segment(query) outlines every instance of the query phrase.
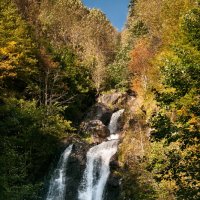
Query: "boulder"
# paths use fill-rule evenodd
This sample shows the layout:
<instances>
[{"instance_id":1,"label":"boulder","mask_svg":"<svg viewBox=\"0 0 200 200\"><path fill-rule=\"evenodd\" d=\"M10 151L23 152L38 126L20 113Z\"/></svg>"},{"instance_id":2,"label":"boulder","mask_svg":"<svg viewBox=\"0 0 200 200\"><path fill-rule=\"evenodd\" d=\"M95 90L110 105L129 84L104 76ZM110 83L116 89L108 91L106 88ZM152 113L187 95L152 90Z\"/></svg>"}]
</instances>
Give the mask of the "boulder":
<instances>
[{"instance_id":1,"label":"boulder","mask_svg":"<svg viewBox=\"0 0 200 200\"><path fill-rule=\"evenodd\" d=\"M112 114L112 110L108 108L108 107L103 104L99 103L96 104L92 106L87 114L85 119L88 120L99 120L103 122L103 124L108 125Z\"/></svg>"},{"instance_id":2,"label":"boulder","mask_svg":"<svg viewBox=\"0 0 200 200\"><path fill-rule=\"evenodd\" d=\"M87 158L86 157L88 150L92 147L86 143L80 141L78 142L74 143L72 151L69 157L68 162L66 169L66 173L67 181L66 183L67 185L65 193L66 195L66 199L69 199L74 200L78 199L78 186L79 186L83 176L86 165Z\"/></svg>"},{"instance_id":3,"label":"boulder","mask_svg":"<svg viewBox=\"0 0 200 200\"><path fill-rule=\"evenodd\" d=\"M129 97L130 97L128 93L118 92L112 92L114 93L102 94L102 95L98 97L97 102L101 104L105 105L110 108L114 110L117 109L119 109L125 105Z\"/></svg>"},{"instance_id":4,"label":"boulder","mask_svg":"<svg viewBox=\"0 0 200 200\"><path fill-rule=\"evenodd\" d=\"M95 144L96 143L102 142L107 137L110 135L110 131L109 130L102 122L103 121L97 120L91 120L89 121L85 121L81 123L81 129L84 133L85 132L92 134Z\"/></svg>"}]
</instances>

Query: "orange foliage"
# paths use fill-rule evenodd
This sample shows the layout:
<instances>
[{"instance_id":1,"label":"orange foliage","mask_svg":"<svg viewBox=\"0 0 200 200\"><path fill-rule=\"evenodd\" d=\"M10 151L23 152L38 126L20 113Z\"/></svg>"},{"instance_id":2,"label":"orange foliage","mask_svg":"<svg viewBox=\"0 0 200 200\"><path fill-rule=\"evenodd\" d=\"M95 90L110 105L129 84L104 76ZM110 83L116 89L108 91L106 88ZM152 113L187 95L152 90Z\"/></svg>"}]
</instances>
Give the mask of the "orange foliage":
<instances>
[{"instance_id":1,"label":"orange foliage","mask_svg":"<svg viewBox=\"0 0 200 200\"><path fill-rule=\"evenodd\" d=\"M149 47L149 43L147 40L142 39L140 40L139 40L131 54L132 56L131 65L131 69L135 75L140 75L144 73L149 66L149 60L152 56L152 53Z\"/></svg>"},{"instance_id":2,"label":"orange foliage","mask_svg":"<svg viewBox=\"0 0 200 200\"><path fill-rule=\"evenodd\" d=\"M152 70L151 59L155 56L156 50L159 45L159 41L156 40L156 38L149 39L147 38L143 38L139 40L138 41L133 50L131 53L131 56L130 69L133 73L134 74L134 78L132 82L133 88L133 90L139 93L142 91L146 90L146 89L148 82L148 75L150 70Z\"/></svg>"},{"instance_id":3,"label":"orange foliage","mask_svg":"<svg viewBox=\"0 0 200 200\"><path fill-rule=\"evenodd\" d=\"M51 55L48 54L44 48L41 48L40 51L40 57L42 61L44 67L45 65L45 68L52 69L58 68L58 64L59 66L58 62L53 61L53 57L52 59Z\"/></svg>"}]
</instances>

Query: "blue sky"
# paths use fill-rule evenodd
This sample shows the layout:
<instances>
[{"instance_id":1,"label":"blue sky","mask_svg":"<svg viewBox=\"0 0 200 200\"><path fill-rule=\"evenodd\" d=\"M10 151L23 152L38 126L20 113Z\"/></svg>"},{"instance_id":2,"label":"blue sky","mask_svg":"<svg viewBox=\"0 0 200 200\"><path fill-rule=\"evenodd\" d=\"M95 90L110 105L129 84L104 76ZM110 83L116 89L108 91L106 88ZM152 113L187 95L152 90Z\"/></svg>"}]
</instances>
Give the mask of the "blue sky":
<instances>
[{"instance_id":1,"label":"blue sky","mask_svg":"<svg viewBox=\"0 0 200 200\"><path fill-rule=\"evenodd\" d=\"M130 0L83 0L83 2L87 7L92 8L98 8L100 9L106 14L108 18L112 23L119 31L122 30L123 27L126 20L127 15L128 11L128 5Z\"/></svg>"}]
</instances>

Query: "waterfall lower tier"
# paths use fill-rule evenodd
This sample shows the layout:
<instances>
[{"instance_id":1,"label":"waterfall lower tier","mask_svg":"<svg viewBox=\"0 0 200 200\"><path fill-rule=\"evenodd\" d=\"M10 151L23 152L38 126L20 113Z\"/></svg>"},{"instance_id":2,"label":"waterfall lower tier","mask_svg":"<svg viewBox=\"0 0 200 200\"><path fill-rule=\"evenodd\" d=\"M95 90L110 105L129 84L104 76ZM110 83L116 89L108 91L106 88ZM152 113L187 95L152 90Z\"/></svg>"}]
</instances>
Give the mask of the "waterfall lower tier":
<instances>
[{"instance_id":1,"label":"waterfall lower tier","mask_svg":"<svg viewBox=\"0 0 200 200\"><path fill-rule=\"evenodd\" d=\"M119 124L119 120L124 110L122 109L112 114L109 126L108 127L110 131L110 135L107 139L110 141L106 141L89 149L86 156L87 147L86 149L81 147L80 143L78 147L74 144L74 150L71 155L72 148L72 144L65 150L61 156L56 169L54 171L50 181L50 184L46 200L96 200L102 200L107 198L107 187L105 187L110 174L110 161L111 159L117 151L118 143L118 139L119 135L117 134L120 128ZM83 150L79 151L77 155L76 154L79 148ZM67 167L68 159L70 167Z\"/></svg>"},{"instance_id":2,"label":"waterfall lower tier","mask_svg":"<svg viewBox=\"0 0 200 200\"><path fill-rule=\"evenodd\" d=\"M52 177L51 178L48 192L46 200L64 200L65 198L66 179L66 167L69 156L72 150L72 145L70 145L70 146L66 148L64 152L62 154L60 158L57 166L53 173Z\"/></svg>"},{"instance_id":3,"label":"waterfall lower tier","mask_svg":"<svg viewBox=\"0 0 200 200\"><path fill-rule=\"evenodd\" d=\"M109 165L111 157L117 152L118 140L114 140L110 141L104 142L90 149L87 154L87 164L81 184L79 190L79 200L102 200L104 190L110 171Z\"/></svg>"}]
</instances>

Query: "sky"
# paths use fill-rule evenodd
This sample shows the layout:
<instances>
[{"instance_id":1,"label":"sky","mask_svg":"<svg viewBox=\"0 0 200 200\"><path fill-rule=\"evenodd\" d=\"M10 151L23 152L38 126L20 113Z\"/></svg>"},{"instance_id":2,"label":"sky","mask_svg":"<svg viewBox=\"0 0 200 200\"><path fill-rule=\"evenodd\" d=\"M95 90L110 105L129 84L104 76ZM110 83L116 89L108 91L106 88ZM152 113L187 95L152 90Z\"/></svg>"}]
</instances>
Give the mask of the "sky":
<instances>
[{"instance_id":1,"label":"sky","mask_svg":"<svg viewBox=\"0 0 200 200\"><path fill-rule=\"evenodd\" d=\"M98 8L102 10L106 15L107 17L116 28L120 31L121 31L126 21L127 16L128 12L128 5L130 0L83 0L83 2L87 7L92 8Z\"/></svg>"}]
</instances>

